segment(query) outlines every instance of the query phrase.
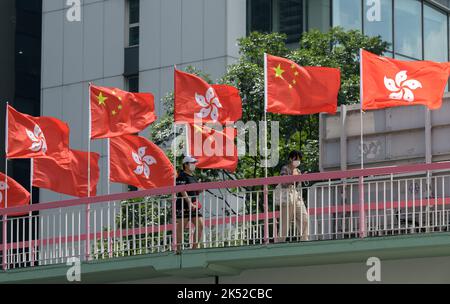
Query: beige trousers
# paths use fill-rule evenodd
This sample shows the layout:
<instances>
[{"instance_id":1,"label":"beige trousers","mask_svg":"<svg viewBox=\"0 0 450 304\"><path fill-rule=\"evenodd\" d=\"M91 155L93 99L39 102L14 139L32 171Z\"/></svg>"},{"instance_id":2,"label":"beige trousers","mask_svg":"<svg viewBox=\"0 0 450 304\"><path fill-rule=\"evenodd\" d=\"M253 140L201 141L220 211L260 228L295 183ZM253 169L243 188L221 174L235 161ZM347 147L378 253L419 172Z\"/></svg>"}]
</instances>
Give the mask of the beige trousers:
<instances>
[{"instance_id":1,"label":"beige trousers","mask_svg":"<svg viewBox=\"0 0 450 304\"><path fill-rule=\"evenodd\" d=\"M282 197L286 199L280 203L280 208L279 237L277 241L281 242L285 241L287 237L300 237L301 241L307 241L309 237L308 212L303 200L299 195L295 187L290 187L281 191L286 191L286 195ZM291 225L294 220L295 226L294 231L288 233L291 229Z\"/></svg>"}]
</instances>

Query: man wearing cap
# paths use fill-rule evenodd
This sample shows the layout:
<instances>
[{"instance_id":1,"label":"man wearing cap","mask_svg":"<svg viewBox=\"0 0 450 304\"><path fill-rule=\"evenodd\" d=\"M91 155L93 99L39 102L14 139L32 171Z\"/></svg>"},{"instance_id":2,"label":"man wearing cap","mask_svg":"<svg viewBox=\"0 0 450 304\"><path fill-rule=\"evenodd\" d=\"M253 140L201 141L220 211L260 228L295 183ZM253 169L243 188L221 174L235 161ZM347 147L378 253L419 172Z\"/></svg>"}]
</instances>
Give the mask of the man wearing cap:
<instances>
[{"instance_id":1,"label":"man wearing cap","mask_svg":"<svg viewBox=\"0 0 450 304\"><path fill-rule=\"evenodd\" d=\"M200 211L201 205L198 199L199 191L186 191L177 194L176 212L177 222L177 240L178 244L183 244L184 229L192 223L194 226L194 239L192 248L194 249L198 247L198 242L201 241L203 230L203 217ZM185 156L182 163L183 168L176 180L176 185L185 185L199 183L193 175L195 171L197 160L190 156ZM181 250L181 245L179 245L177 250Z\"/></svg>"}]
</instances>

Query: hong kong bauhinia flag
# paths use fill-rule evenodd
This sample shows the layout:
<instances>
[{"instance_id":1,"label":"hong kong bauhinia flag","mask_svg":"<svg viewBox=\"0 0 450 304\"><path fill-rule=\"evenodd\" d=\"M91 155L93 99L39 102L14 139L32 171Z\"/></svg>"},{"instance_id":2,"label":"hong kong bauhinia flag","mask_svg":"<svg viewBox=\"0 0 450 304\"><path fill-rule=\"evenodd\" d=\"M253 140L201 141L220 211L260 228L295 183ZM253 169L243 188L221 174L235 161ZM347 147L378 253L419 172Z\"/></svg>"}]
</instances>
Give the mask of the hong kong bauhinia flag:
<instances>
[{"instance_id":1,"label":"hong kong bauhinia flag","mask_svg":"<svg viewBox=\"0 0 450 304\"><path fill-rule=\"evenodd\" d=\"M55 118L49 117L35 117L25 114L19 112L10 106L8 106L8 137L7 158L32 158L46 156L51 156L57 153L61 158L67 155L69 148L69 128L67 124Z\"/></svg>"},{"instance_id":2,"label":"hong kong bauhinia flag","mask_svg":"<svg viewBox=\"0 0 450 304\"><path fill-rule=\"evenodd\" d=\"M416 105L424 105L431 109L437 109L441 107L442 103L442 98L448 81L449 73L449 67L448 63L439 63L428 61L404 61L378 56L367 51L361 49L361 61L362 77L361 81L362 91L362 110L380 109L388 107Z\"/></svg>"},{"instance_id":3,"label":"hong kong bauhinia flag","mask_svg":"<svg viewBox=\"0 0 450 304\"><path fill-rule=\"evenodd\" d=\"M302 67L294 62L287 59L266 54L266 69L265 73L266 77L266 108L267 112L292 115L301 115L321 113L321 112L334 114L337 109L337 100L340 87L340 70L335 68L323 67Z\"/></svg>"},{"instance_id":4,"label":"hong kong bauhinia flag","mask_svg":"<svg viewBox=\"0 0 450 304\"><path fill-rule=\"evenodd\" d=\"M197 122L210 123L214 123L218 122L222 124L237 121L242 117L242 101L240 97L238 89L234 87L226 85L211 85L199 77L194 75L177 70L175 70L175 105L174 112L175 122L181 122L192 123Z\"/></svg>"},{"instance_id":5,"label":"hong kong bauhinia flag","mask_svg":"<svg viewBox=\"0 0 450 304\"><path fill-rule=\"evenodd\" d=\"M25 206L29 204L30 200L30 193L17 182L11 178L8 177L6 181L4 174L0 173L0 208L5 208L6 196L7 192L7 206L8 208L12 207Z\"/></svg>"},{"instance_id":6,"label":"hong kong bauhinia flag","mask_svg":"<svg viewBox=\"0 0 450 304\"><path fill-rule=\"evenodd\" d=\"M198 160L197 167L204 169L223 169L232 172L236 170L238 163L238 151L235 144L235 140L237 133L235 128L228 127L218 130L205 126L195 124L188 126L189 150L191 155Z\"/></svg>"},{"instance_id":7,"label":"hong kong bauhinia flag","mask_svg":"<svg viewBox=\"0 0 450 304\"><path fill-rule=\"evenodd\" d=\"M59 159L52 157L37 158L33 160L33 186L50 190L55 192L77 197L88 197L88 174L89 153L75 150L70 150L68 157ZM99 154L91 152L90 157L90 196L95 196L100 175L98 162L100 157Z\"/></svg>"},{"instance_id":8,"label":"hong kong bauhinia flag","mask_svg":"<svg viewBox=\"0 0 450 304\"><path fill-rule=\"evenodd\" d=\"M175 172L172 164L165 154L157 145L142 137L130 135L110 139L110 181L131 185L141 189L149 189L174 185L174 176Z\"/></svg>"},{"instance_id":9,"label":"hong kong bauhinia flag","mask_svg":"<svg viewBox=\"0 0 450 304\"><path fill-rule=\"evenodd\" d=\"M91 85L90 90L91 122L91 139L109 138L137 133L143 130L156 120L154 101L154 96L149 93L131 93L115 88L102 87Z\"/></svg>"}]
</instances>

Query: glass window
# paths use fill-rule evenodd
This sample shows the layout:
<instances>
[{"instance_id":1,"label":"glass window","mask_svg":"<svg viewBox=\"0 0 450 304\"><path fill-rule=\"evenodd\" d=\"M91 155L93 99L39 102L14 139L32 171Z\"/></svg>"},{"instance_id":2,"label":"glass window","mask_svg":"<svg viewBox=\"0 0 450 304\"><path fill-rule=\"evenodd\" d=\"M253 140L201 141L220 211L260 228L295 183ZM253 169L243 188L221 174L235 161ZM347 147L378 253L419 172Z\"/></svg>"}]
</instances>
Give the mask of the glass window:
<instances>
[{"instance_id":1,"label":"glass window","mask_svg":"<svg viewBox=\"0 0 450 304\"><path fill-rule=\"evenodd\" d=\"M139 23L140 1L141 0L129 0L129 24L132 24Z\"/></svg>"},{"instance_id":2,"label":"glass window","mask_svg":"<svg viewBox=\"0 0 450 304\"><path fill-rule=\"evenodd\" d=\"M371 36L381 36L383 40L390 43L391 45L389 49L392 49L392 39L393 41L392 24L393 20L392 13L392 0L381 0L377 1L373 0L364 0L364 31L366 35Z\"/></svg>"},{"instance_id":3,"label":"glass window","mask_svg":"<svg viewBox=\"0 0 450 304\"><path fill-rule=\"evenodd\" d=\"M133 76L128 77L127 82L128 83L127 88L129 92L133 92L134 93L139 92L139 78L137 75L133 75Z\"/></svg>"},{"instance_id":4,"label":"glass window","mask_svg":"<svg viewBox=\"0 0 450 304\"><path fill-rule=\"evenodd\" d=\"M421 6L421 2L418 0L396 0L395 2L395 44L394 46L396 53L418 59L422 59L422 29Z\"/></svg>"},{"instance_id":5,"label":"glass window","mask_svg":"<svg viewBox=\"0 0 450 304\"><path fill-rule=\"evenodd\" d=\"M315 29L319 30L323 32L327 32L330 28L330 22L331 18L330 13L331 12L330 7L331 3L330 0L308 0L308 11L307 15L308 21L308 29Z\"/></svg>"},{"instance_id":6,"label":"glass window","mask_svg":"<svg viewBox=\"0 0 450 304\"><path fill-rule=\"evenodd\" d=\"M272 1L266 0L248 0L247 4L248 10L247 8L248 16L248 32L258 31L261 32L272 32L272 13L271 15L272 7Z\"/></svg>"},{"instance_id":7,"label":"glass window","mask_svg":"<svg viewBox=\"0 0 450 304\"><path fill-rule=\"evenodd\" d=\"M361 0L333 0L333 26L340 26L347 30L361 30L362 25L361 18L362 13L361 6L362 3Z\"/></svg>"},{"instance_id":8,"label":"glass window","mask_svg":"<svg viewBox=\"0 0 450 304\"><path fill-rule=\"evenodd\" d=\"M128 46L135 46L139 45L139 31L140 33L139 24L140 4L140 0L128 0L128 18L129 22L128 27L129 27L128 32Z\"/></svg>"},{"instance_id":9,"label":"glass window","mask_svg":"<svg viewBox=\"0 0 450 304\"><path fill-rule=\"evenodd\" d=\"M287 34L287 43L295 43L299 42L301 35L303 31L303 0L275 0L273 7L274 24L273 31Z\"/></svg>"},{"instance_id":10,"label":"glass window","mask_svg":"<svg viewBox=\"0 0 450 304\"><path fill-rule=\"evenodd\" d=\"M447 15L425 4L424 9L424 58L427 60L440 61L438 62L448 61L448 50L447 19Z\"/></svg>"},{"instance_id":11,"label":"glass window","mask_svg":"<svg viewBox=\"0 0 450 304\"><path fill-rule=\"evenodd\" d=\"M129 46L135 46L139 45L139 26L134 26L136 27L130 27L129 30Z\"/></svg>"}]
</instances>

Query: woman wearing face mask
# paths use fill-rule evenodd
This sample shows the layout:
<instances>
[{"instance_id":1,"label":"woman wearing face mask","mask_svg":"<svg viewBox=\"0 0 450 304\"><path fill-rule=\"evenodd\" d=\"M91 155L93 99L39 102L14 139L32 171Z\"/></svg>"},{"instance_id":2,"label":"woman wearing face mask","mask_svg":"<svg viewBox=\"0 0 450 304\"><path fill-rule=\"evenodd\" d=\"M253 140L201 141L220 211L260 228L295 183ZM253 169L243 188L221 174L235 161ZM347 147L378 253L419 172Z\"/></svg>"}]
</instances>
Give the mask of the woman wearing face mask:
<instances>
[{"instance_id":1,"label":"woman wearing face mask","mask_svg":"<svg viewBox=\"0 0 450 304\"><path fill-rule=\"evenodd\" d=\"M309 232L308 223L308 212L301 196L296 189L296 183L290 184L281 184L282 200L280 203L280 233L278 241L285 241L288 236L288 232L290 229L292 221L294 221L296 225L295 234L290 232L290 236L300 236L301 241L307 241ZM300 175L301 173L298 168L300 165L302 156L299 151L291 151L289 154L289 163L281 168L280 175Z\"/></svg>"},{"instance_id":2,"label":"woman wearing face mask","mask_svg":"<svg viewBox=\"0 0 450 304\"><path fill-rule=\"evenodd\" d=\"M177 224L177 236L178 250L180 250L183 242L184 229L188 228L191 223L194 225L194 229L193 233L194 239L192 249L198 248L198 244L202 237L203 229L203 217L201 211L201 205L198 199L199 191L186 191L177 194L176 210ZM186 156L183 160L183 169L179 174L176 181L176 185L184 185L198 183L197 179L194 176L197 160L190 156Z\"/></svg>"}]
</instances>

